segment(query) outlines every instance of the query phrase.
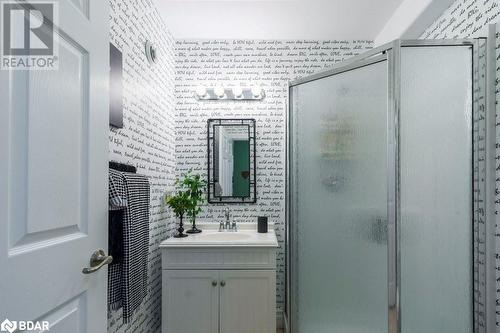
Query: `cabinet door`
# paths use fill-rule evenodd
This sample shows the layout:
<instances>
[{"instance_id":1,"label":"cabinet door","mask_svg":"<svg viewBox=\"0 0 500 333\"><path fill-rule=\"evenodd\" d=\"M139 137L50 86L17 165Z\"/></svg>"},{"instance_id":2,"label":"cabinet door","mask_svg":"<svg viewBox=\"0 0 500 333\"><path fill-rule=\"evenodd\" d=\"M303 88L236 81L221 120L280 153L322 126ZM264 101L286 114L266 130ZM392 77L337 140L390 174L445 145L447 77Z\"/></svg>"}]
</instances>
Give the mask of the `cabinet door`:
<instances>
[{"instance_id":1,"label":"cabinet door","mask_svg":"<svg viewBox=\"0 0 500 333\"><path fill-rule=\"evenodd\" d=\"M220 333L276 333L276 271L241 270L236 271L220 271Z\"/></svg>"},{"instance_id":2,"label":"cabinet door","mask_svg":"<svg viewBox=\"0 0 500 333\"><path fill-rule=\"evenodd\" d=\"M163 270L162 275L162 333L218 333L219 293L219 272L214 270Z\"/></svg>"}]
</instances>

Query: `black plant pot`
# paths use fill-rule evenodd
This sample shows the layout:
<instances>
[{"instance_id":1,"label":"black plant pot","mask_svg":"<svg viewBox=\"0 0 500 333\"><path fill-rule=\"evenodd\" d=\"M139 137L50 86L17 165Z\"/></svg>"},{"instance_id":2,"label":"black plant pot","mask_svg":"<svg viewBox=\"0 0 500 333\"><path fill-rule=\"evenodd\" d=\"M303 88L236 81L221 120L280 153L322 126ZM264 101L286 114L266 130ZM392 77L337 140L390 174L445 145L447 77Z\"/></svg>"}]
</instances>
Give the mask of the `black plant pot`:
<instances>
[{"instance_id":1,"label":"black plant pot","mask_svg":"<svg viewBox=\"0 0 500 333\"><path fill-rule=\"evenodd\" d=\"M178 234L173 237L175 238L181 238L188 237L188 235L186 234L184 234L183 221L183 216L178 217L180 218L179 228L176 230L178 230Z\"/></svg>"},{"instance_id":2,"label":"black plant pot","mask_svg":"<svg viewBox=\"0 0 500 333\"><path fill-rule=\"evenodd\" d=\"M186 233L190 234L194 234L201 233L202 231L202 230L197 228L196 225L196 221L194 218L192 222L192 227L191 229L186 231Z\"/></svg>"}]
</instances>

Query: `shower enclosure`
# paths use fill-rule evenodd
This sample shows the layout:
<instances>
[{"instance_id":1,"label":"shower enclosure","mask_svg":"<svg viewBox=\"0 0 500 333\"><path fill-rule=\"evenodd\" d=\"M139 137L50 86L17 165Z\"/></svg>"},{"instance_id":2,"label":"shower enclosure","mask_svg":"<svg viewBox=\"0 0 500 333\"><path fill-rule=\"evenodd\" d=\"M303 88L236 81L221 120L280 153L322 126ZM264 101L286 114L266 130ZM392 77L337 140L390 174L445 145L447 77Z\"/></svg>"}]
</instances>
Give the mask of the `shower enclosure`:
<instances>
[{"instance_id":1,"label":"shower enclosure","mask_svg":"<svg viewBox=\"0 0 500 333\"><path fill-rule=\"evenodd\" d=\"M494 169L489 168L494 148L494 117L487 111L494 101L486 64L492 54L486 39L439 41L397 41L372 50L328 71L290 83L289 143L288 260L288 294L287 311L291 333L472 333L494 329L494 308L489 293L494 293L491 268L492 253L488 250L491 221L487 180L494 179Z\"/></svg>"}]
</instances>

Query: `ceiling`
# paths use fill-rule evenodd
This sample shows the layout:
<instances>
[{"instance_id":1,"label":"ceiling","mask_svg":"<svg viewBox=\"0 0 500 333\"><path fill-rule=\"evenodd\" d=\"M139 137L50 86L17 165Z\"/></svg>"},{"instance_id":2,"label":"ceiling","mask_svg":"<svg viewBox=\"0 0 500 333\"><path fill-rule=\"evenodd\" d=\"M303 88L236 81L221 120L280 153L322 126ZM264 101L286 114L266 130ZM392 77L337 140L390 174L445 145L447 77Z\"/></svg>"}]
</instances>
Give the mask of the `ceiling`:
<instances>
[{"instance_id":1,"label":"ceiling","mask_svg":"<svg viewBox=\"0 0 500 333\"><path fill-rule=\"evenodd\" d=\"M155 0L160 11L175 39L209 39L213 38L240 39L366 39L373 40L378 34L403 0L221 0L217 1L209 0Z\"/></svg>"}]
</instances>

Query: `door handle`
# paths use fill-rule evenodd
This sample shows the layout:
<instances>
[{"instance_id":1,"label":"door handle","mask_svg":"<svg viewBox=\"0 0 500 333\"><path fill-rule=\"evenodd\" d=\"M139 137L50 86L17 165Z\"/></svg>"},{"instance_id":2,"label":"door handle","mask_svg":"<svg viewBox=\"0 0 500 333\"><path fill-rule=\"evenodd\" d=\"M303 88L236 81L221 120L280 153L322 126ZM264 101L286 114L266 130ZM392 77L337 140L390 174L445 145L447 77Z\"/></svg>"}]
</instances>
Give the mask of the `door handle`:
<instances>
[{"instance_id":1,"label":"door handle","mask_svg":"<svg viewBox=\"0 0 500 333\"><path fill-rule=\"evenodd\" d=\"M224 280L220 282L220 284L223 288L226 284L226 283Z\"/></svg>"},{"instance_id":2,"label":"door handle","mask_svg":"<svg viewBox=\"0 0 500 333\"><path fill-rule=\"evenodd\" d=\"M82 273L85 274L89 274L93 273L97 271L105 265L106 265L110 264L113 260L112 256L107 256L104 251L105 250L100 249L100 250L95 251L92 255L90 259L90 267L87 267L83 268Z\"/></svg>"},{"instance_id":3,"label":"door handle","mask_svg":"<svg viewBox=\"0 0 500 333\"><path fill-rule=\"evenodd\" d=\"M217 285L217 281L213 280L215 281L212 281L212 286L216 287Z\"/></svg>"}]
</instances>

